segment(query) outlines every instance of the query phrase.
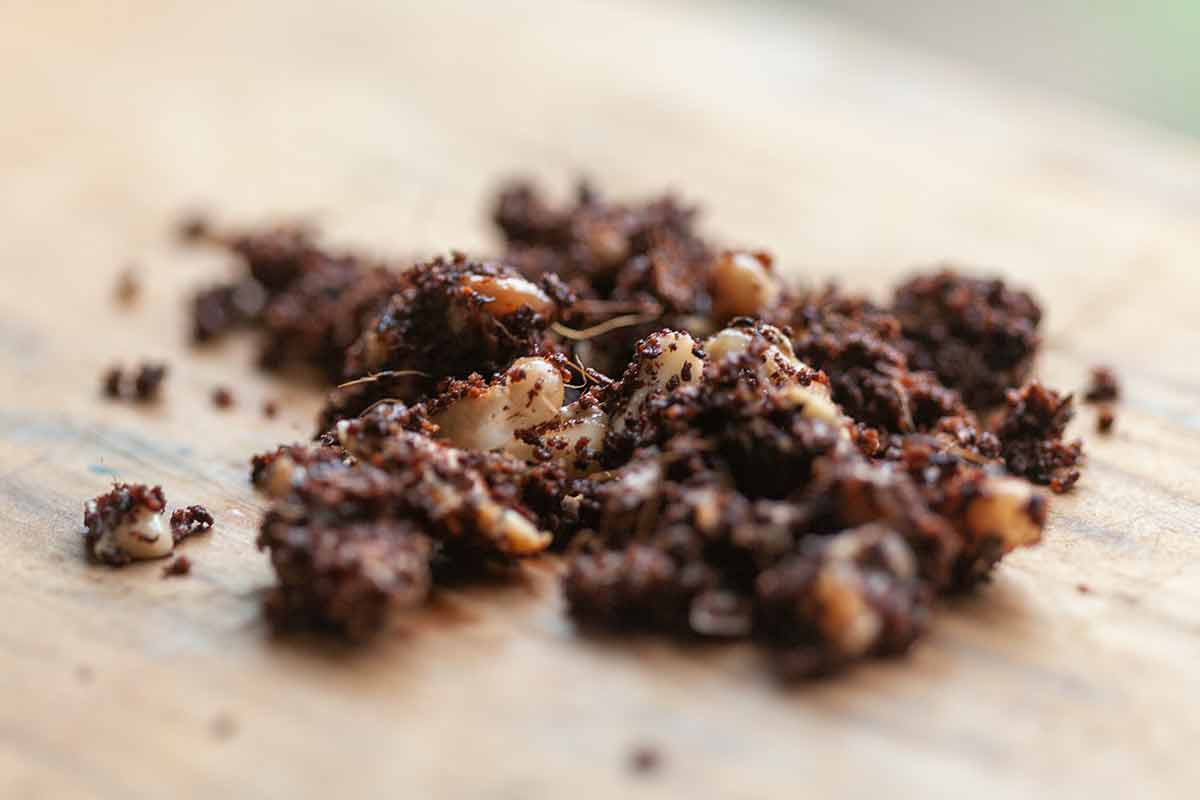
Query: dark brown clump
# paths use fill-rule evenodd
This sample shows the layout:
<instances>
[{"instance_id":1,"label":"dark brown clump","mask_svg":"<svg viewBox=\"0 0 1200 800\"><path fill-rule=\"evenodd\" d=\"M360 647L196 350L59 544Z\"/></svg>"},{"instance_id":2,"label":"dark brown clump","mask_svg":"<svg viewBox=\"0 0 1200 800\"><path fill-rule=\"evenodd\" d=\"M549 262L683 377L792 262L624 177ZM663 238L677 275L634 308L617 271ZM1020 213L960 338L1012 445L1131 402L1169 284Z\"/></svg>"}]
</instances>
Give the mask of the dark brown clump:
<instances>
[{"instance_id":1,"label":"dark brown clump","mask_svg":"<svg viewBox=\"0 0 1200 800\"><path fill-rule=\"evenodd\" d=\"M106 397L142 403L149 403L157 400L160 394L161 385L167 374L167 365L158 363L144 362L135 370L128 371L119 366L114 366L105 372L102 379L102 391Z\"/></svg>"},{"instance_id":2,"label":"dark brown clump","mask_svg":"<svg viewBox=\"0 0 1200 800\"><path fill-rule=\"evenodd\" d=\"M186 556L178 556L171 561L162 571L162 578L181 577L186 576L190 574L192 566L191 560Z\"/></svg>"},{"instance_id":3,"label":"dark brown clump","mask_svg":"<svg viewBox=\"0 0 1200 800\"><path fill-rule=\"evenodd\" d=\"M1061 493L1069 490L1078 481L1080 474L1076 467L1082 462L1082 444L1078 441L1067 443L1062 438L1067 425L1074 416L1072 395L1063 396L1035 381L1020 389L1009 390L1006 401L1007 405L995 432L1000 441L1002 456L1008 471L1041 485L1049 485L1055 491Z\"/></svg>"},{"instance_id":4,"label":"dark brown clump","mask_svg":"<svg viewBox=\"0 0 1200 800\"><path fill-rule=\"evenodd\" d=\"M234 404L234 397L231 389L226 386L218 386L213 389L211 396L212 403L217 408L223 410L229 410Z\"/></svg>"},{"instance_id":5,"label":"dark brown clump","mask_svg":"<svg viewBox=\"0 0 1200 800\"><path fill-rule=\"evenodd\" d=\"M1090 384L1084 395L1084 403L1115 403L1120 399L1121 393L1120 384L1115 374L1109 367L1099 366L1092 369L1090 377Z\"/></svg>"},{"instance_id":6,"label":"dark brown clump","mask_svg":"<svg viewBox=\"0 0 1200 800\"><path fill-rule=\"evenodd\" d=\"M629 360L634 344L656 328L686 328L685 318L708 316L713 304L708 292L709 277L717 252L696 233L696 210L667 194L642 203L625 204L607 201L586 184L579 187L573 204L553 207L535 186L526 182L513 182L501 190L493 208L493 219L505 237L507 248L504 259L529 278L556 275L579 297L564 317L574 328L585 329L624 314L641 323L624 326L583 342L576 348L585 363L603 373L618 374Z\"/></svg>"},{"instance_id":7,"label":"dark brown clump","mask_svg":"<svg viewBox=\"0 0 1200 800\"><path fill-rule=\"evenodd\" d=\"M170 523L172 534L176 543L189 536L208 531L214 524L214 517L207 509L199 505L193 505L185 508L179 508L174 511L171 517Z\"/></svg>"},{"instance_id":8,"label":"dark brown clump","mask_svg":"<svg viewBox=\"0 0 1200 800\"><path fill-rule=\"evenodd\" d=\"M1115 422L1115 410L1110 406L1102 406L1097 415L1097 431L1102 434L1111 434L1114 428Z\"/></svg>"},{"instance_id":9,"label":"dark brown clump","mask_svg":"<svg viewBox=\"0 0 1200 800\"><path fill-rule=\"evenodd\" d=\"M1023 384L1029 375L1040 340L1038 332L1043 311L1029 293L1009 287L1001 280L970 278L950 270L944 270L935 274L918 276L897 289L892 309L901 324L903 339L901 345L914 369L934 372L948 386L959 391L971 408L986 408L1003 402L1008 388Z\"/></svg>"},{"instance_id":10,"label":"dark brown clump","mask_svg":"<svg viewBox=\"0 0 1200 800\"><path fill-rule=\"evenodd\" d=\"M271 517L263 525L260 546L268 549L280 583L268 600L267 611L274 624L283 628L313 624L334 629L353 639L363 639L382 628L393 610L423 603L431 584L430 565L433 544L413 524L402 521L293 522Z\"/></svg>"},{"instance_id":11,"label":"dark brown clump","mask_svg":"<svg viewBox=\"0 0 1200 800\"><path fill-rule=\"evenodd\" d=\"M265 417L269 419L275 418L278 414L279 409L278 404L274 401L268 400L263 403L262 412Z\"/></svg>"},{"instance_id":12,"label":"dark brown clump","mask_svg":"<svg viewBox=\"0 0 1200 800\"><path fill-rule=\"evenodd\" d=\"M265 289L254 280L244 280L234 284L215 286L197 292L192 299L192 340L198 344L214 340L230 331L253 323L260 318L266 298Z\"/></svg>"},{"instance_id":13,"label":"dark brown clump","mask_svg":"<svg viewBox=\"0 0 1200 800\"><path fill-rule=\"evenodd\" d=\"M193 299L193 339L204 343L236 328L254 326L265 332L259 360L263 367L275 369L304 364L320 369L331 381L343 376L345 349L358 337L368 319L402 283L399 273L357 256L334 253L321 248L308 228L298 225L281 225L247 233L218 234L210 228L192 240L219 246L236 255L245 272L234 281L198 292Z\"/></svg>"}]
</instances>

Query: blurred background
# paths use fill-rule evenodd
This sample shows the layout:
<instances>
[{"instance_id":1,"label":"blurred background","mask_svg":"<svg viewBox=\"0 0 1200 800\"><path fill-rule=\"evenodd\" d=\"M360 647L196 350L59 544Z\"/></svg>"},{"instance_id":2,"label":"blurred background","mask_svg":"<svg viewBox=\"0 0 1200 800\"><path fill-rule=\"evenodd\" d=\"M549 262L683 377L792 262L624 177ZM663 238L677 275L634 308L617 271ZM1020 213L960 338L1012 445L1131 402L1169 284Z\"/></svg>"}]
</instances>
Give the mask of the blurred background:
<instances>
[{"instance_id":1,"label":"blurred background","mask_svg":"<svg viewBox=\"0 0 1200 800\"><path fill-rule=\"evenodd\" d=\"M1065 92L1193 135L1200 135L1200 4L1194 0L902 0L764 0L776 4L804 3L917 46L1042 89Z\"/></svg>"}]
</instances>

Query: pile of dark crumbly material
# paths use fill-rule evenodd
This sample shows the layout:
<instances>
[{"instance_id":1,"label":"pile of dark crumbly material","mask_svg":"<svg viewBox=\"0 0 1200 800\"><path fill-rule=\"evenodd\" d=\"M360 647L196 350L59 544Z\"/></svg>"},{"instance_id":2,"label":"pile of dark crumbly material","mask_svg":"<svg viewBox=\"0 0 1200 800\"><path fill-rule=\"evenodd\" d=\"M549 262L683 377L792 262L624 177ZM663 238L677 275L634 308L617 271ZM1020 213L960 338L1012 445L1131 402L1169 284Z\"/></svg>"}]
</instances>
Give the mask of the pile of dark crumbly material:
<instances>
[{"instance_id":1,"label":"pile of dark crumbly material","mask_svg":"<svg viewBox=\"0 0 1200 800\"><path fill-rule=\"evenodd\" d=\"M479 261L459 254L402 268L322 249L311 231L286 227L229 236L192 224L190 238L225 246L244 266L236 281L201 292L194 301L196 339L206 341L237 325L262 331L264 366L315 366L333 386L313 443L286 445L253 459L252 480L272 501L259 535L279 578L267 609L280 626L313 625L363 640L385 628L398 610L423 603L446 570L502 567L549 550L562 552L567 608L581 628L759 642L788 677L828 674L864 658L904 653L927 628L938 596L976 587L1008 552L1039 542L1049 501L1033 484L1067 492L1079 477L1080 444L1063 440L1073 401L1030 380L1042 311L1029 293L946 269L914 278L881 303L829 288L805 291L783 284L769 254L721 250L700 237L694 210L667 196L642 204L614 204L583 187L572 204L557 207L527 183L502 189L492 215L505 240L499 258Z\"/></svg>"}]
</instances>

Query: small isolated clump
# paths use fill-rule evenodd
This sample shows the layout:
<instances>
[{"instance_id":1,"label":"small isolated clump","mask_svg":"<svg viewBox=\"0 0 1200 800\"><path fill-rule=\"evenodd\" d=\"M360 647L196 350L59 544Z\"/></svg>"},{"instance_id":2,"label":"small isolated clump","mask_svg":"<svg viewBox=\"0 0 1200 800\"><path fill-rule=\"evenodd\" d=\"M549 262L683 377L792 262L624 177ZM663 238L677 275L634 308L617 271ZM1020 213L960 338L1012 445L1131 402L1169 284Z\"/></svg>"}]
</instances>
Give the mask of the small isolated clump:
<instances>
[{"instance_id":1,"label":"small isolated clump","mask_svg":"<svg viewBox=\"0 0 1200 800\"><path fill-rule=\"evenodd\" d=\"M214 406L221 410L229 410L234 404L234 396L231 389L226 386L219 386L214 388L211 394L211 400Z\"/></svg>"},{"instance_id":2,"label":"small isolated clump","mask_svg":"<svg viewBox=\"0 0 1200 800\"><path fill-rule=\"evenodd\" d=\"M171 516L170 522L173 538L176 543L189 536L209 531L214 523L214 517L207 509L199 505L194 505L183 508L176 509Z\"/></svg>"},{"instance_id":3,"label":"small isolated clump","mask_svg":"<svg viewBox=\"0 0 1200 800\"><path fill-rule=\"evenodd\" d=\"M88 502L85 506L85 542L88 552L95 560L112 565L122 565L135 560L157 558L169 555L174 546L173 537L164 520L166 501L161 486L150 487L140 484L116 483L111 491Z\"/></svg>"},{"instance_id":4,"label":"small isolated clump","mask_svg":"<svg viewBox=\"0 0 1200 800\"><path fill-rule=\"evenodd\" d=\"M160 395L161 386L166 376L168 369L164 363L144 362L135 370L126 370L119 366L114 366L104 373L102 381L103 392L106 397L140 403L149 403L157 400Z\"/></svg>"},{"instance_id":5,"label":"small isolated clump","mask_svg":"<svg viewBox=\"0 0 1200 800\"><path fill-rule=\"evenodd\" d=\"M162 578L181 577L189 575L191 571L192 565L191 560L186 556L178 556L163 568Z\"/></svg>"},{"instance_id":6,"label":"small isolated clump","mask_svg":"<svg viewBox=\"0 0 1200 800\"><path fill-rule=\"evenodd\" d=\"M1062 438L1066 427L1074 415L1072 395L1063 396L1035 381L1022 388L1008 391L1004 413L996 430L1004 461L1009 471L1040 485L1048 485L1057 493L1068 492L1081 476L1077 467L1082 462L1082 446L1080 442L1064 442Z\"/></svg>"},{"instance_id":7,"label":"small isolated clump","mask_svg":"<svg viewBox=\"0 0 1200 800\"><path fill-rule=\"evenodd\" d=\"M1121 389L1119 381L1111 368L1103 366L1097 366L1092 369L1090 375L1090 383L1083 397L1084 402L1092 404L1115 403L1120 399Z\"/></svg>"},{"instance_id":8,"label":"small isolated clump","mask_svg":"<svg viewBox=\"0 0 1200 800\"><path fill-rule=\"evenodd\" d=\"M212 515L200 505L177 509L171 516L168 524L165 518L166 499L161 487L138 484L116 483L110 491L85 504L84 537L88 553L94 560L112 565L123 565L133 561L165 557L171 553L177 543L187 536L209 530L214 522Z\"/></svg>"},{"instance_id":9,"label":"small isolated clump","mask_svg":"<svg viewBox=\"0 0 1200 800\"><path fill-rule=\"evenodd\" d=\"M869 658L903 655L929 629L939 597L976 588L1011 553L1041 541L1049 500L1034 484L1065 492L1079 477L1081 445L1063 441L1073 401L1029 379L1040 342L1041 306L1023 289L943 268L913 277L882 302L831 287L807 291L787 286L769 253L718 247L699 235L696 210L669 195L631 203L608 201L585 184L569 203L554 203L528 182L502 189L492 210L505 244L496 261L457 254L408 266L323 248L311 229L290 225L230 234L206 225L190 238L229 250L243 274L196 297L193 320L198 341L242 325L260 331L263 367L315 366L331 388L312 443L284 445L252 459L251 481L270 503L257 538L277 574L266 612L278 627L314 626L360 642L388 629L396 616L425 602L443 576L508 570L551 549L562 553L565 606L580 631L649 631L682 639L755 642L788 679L827 675Z\"/></svg>"},{"instance_id":10,"label":"small isolated clump","mask_svg":"<svg viewBox=\"0 0 1200 800\"><path fill-rule=\"evenodd\" d=\"M1040 340L1039 331L1043 311L1030 294L1010 287L1000 280L971 278L951 270L945 269L935 273L916 277L895 290L893 310L902 328L902 346L913 368L933 372L947 385L956 388L971 407L986 407L1003 402L1008 388L1023 384L1029 376Z\"/></svg>"},{"instance_id":11,"label":"small isolated clump","mask_svg":"<svg viewBox=\"0 0 1200 800\"><path fill-rule=\"evenodd\" d=\"M1101 407L1097 415L1097 431L1102 434L1111 434L1114 428L1116 419L1114 408L1106 405Z\"/></svg>"},{"instance_id":12,"label":"small isolated clump","mask_svg":"<svg viewBox=\"0 0 1200 800\"><path fill-rule=\"evenodd\" d=\"M114 291L114 296L118 305L126 307L131 306L138 300L142 290L142 282L138 273L132 268L126 268L119 273Z\"/></svg>"}]
</instances>

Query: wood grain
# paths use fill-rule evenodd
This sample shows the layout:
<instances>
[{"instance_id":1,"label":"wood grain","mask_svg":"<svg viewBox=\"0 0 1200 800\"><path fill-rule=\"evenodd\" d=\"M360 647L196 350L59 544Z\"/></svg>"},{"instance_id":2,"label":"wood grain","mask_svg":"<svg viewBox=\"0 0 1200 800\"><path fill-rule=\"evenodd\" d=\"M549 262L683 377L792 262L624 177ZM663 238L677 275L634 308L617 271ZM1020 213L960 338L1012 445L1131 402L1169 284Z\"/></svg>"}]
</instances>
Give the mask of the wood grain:
<instances>
[{"instance_id":1,"label":"wood grain","mask_svg":"<svg viewBox=\"0 0 1200 800\"><path fill-rule=\"evenodd\" d=\"M353 3L6 4L0 31L0 271L0 797L408 796L446 798L892 796L1193 796L1200 769L1190 750L1200 731L1200 360L1200 148L1138 126L984 81L798 12L744 4L530 2ZM260 504L246 484L247 454L309 433L317 392L255 373L249 340L197 353L186 347L185 292L224 270L221 259L177 250L168 233L179 210L201 202L240 222L282 213L314 215L338 239L396 254L491 246L481 204L497 179L518 170L563 186L582 170L623 195L677 186L705 206L710 230L727 242L770 247L798 278L870 289L945 257L997 270L1035 288L1051 311L1042 375L1057 386L1079 388L1091 363L1109 361L1127 381L1115 437L1094 437L1092 411L1080 415L1091 461L1077 494L1056 501L1046 544L1008 561L988 589L943 610L930 638L906 661L870 665L834 682L788 690L770 680L752 649L582 640L564 620L549 561L515 584L448 590L386 642L359 653L318 641L273 641L258 614L270 570L252 545ZM115 477L163 483L172 502L207 504L220 518L216 531L184 546L196 569L189 579L161 581L159 563L112 571L83 563L80 506ZM162 357L172 365L162 406L145 411L100 400L97 376L110 361ZM110 302L116 274L129 261L142 266L148 291L133 311ZM636 778L626 763L639 742L655 743L665 755L660 773ZM222 414L207 399L218 382L237 386L237 407ZM267 397L281 401L280 418L265 421L258 408Z\"/></svg>"}]
</instances>

